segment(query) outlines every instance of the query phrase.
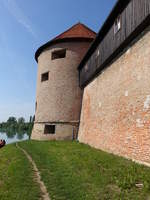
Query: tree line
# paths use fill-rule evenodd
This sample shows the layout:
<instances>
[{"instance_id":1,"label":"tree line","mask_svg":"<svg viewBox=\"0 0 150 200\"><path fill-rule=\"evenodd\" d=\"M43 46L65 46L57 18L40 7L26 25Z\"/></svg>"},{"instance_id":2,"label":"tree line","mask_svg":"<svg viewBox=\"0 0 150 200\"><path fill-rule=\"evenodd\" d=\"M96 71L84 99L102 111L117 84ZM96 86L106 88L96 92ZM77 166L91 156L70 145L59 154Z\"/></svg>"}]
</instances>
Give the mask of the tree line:
<instances>
[{"instance_id":1,"label":"tree line","mask_svg":"<svg viewBox=\"0 0 150 200\"><path fill-rule=\"evenodd\" d=\"M6 122L4 122L0 123L0 132L4 132L9 133L9 135L13 134L13 135L17 133L22 133L22 134L26 133L30 136L32 131L34 119L34 117L30 116L29 120L27 123L23 117L18 118L18 119L15 117L11 116L11 118L10 116Z\"/></svg>"}]
</instances>

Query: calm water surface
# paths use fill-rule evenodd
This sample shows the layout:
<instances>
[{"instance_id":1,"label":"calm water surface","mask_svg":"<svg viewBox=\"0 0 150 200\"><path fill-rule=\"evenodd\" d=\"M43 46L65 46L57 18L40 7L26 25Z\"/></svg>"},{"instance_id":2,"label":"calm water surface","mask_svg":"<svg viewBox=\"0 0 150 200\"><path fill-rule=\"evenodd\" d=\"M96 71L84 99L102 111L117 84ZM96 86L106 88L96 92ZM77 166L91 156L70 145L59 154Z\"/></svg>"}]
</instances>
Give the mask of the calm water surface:
<instances>
[{"instance_id":1,"label":"calm water surface","mask_svg":"<svg viewBox=\"0 0 150 200\"><path fill-rule=\"evenodd\" d=\"M4 139L6 142L6 144L8 144L20 141L28 140L29 138L29 136L25 133L23 133L19 134L21 133L16 133L12 134L0 132L0 139Z\"/></svg>"}]
</instances>

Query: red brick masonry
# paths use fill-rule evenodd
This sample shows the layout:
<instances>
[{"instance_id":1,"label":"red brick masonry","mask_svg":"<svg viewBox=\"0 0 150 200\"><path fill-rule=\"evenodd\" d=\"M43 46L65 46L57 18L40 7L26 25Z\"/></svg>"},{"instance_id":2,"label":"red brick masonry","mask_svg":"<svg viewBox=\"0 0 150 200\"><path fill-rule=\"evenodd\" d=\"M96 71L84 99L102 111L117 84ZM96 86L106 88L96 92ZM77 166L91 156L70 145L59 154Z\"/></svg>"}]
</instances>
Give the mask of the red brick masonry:
<instances>
[{"instance_id":1,"label":"red brick masonry","mask_svg":"<svg viewBox=\"0 0 150 200\"><path fill-rule=\"evenodd\" d=\"M92 82L84 89L84 92L82 106L81 119L79 131L79 141L90 145L94 147L139 161L150 163L150 33L149 29L139 40L105 70Z\"/></svg>"}]
</instances>

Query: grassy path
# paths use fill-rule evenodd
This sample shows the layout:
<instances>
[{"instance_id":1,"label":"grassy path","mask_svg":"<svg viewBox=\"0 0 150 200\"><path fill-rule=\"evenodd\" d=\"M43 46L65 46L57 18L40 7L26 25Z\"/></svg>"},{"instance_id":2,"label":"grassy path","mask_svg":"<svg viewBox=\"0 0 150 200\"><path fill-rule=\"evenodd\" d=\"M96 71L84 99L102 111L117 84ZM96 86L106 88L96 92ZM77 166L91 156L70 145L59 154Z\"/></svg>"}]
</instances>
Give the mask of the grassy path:
<instances>
[{"instance_id":1,"label":"grassy path","mask_svg":"<svg viewBox=\"0 0 150 200\"><path fill-rule=\"evenodd\" d=\"M7 145L4 149L0 149L0 200L38 200L40 197L40 193L38 184L34 181L33 182L34 174L32 168L30 164L23 153L18 149L16 148L15 144L11 145Z\"/></svg>"},{"instance_id":2,"label":"grassy path","mask_svg":"<svg viewBox=\"0 0 150 200\"><path fill-rule=\"evenodd\" d=\"M30 155L22 148L17 144L19 143L16 143L17 148L21 150L25 155L31 164L33 168L34 173L36 182L37 182L41 191L41 196L42 200L50 200L50 198L44 183L41 179L40 173L35 163Z\"/></svg>"},{"instance_id":3,"label":"grassy path","mask_svg":"<svg viewBox=\"0 0 150 200\"><path fill-rule=\"evenodd\" d=\"M48 142L25 141L27 142L20 142L19 146L25 150L23 152L14 145L8 145L4 148L0 150L0 200L41 200L42 193L39 188L39 183L37 183L37 176L35 176L35 171L38 173L37 167L39 169L41 177L46 186L48 193L50 194L51 200L150 200L150 168L136 164L128 160L100 151L96 150L85 145L74 142L60 142L56 141Z\"/></svg>"},{"instance_id":4,"label":"grassy path","mask_svg":"<svg viewBox=\"0 0 150 200\"><path fill-rule=\"evenodd\" d=\"M136 164L128 160L109 154L93 149L88 146L73 142L39 142L31 141L27 142L20 143L20 146L24 148L32 157L41 173L42 179L44 182L50 195L52 200L150 200L150 168Z\"/></svg>"}]
</instances>

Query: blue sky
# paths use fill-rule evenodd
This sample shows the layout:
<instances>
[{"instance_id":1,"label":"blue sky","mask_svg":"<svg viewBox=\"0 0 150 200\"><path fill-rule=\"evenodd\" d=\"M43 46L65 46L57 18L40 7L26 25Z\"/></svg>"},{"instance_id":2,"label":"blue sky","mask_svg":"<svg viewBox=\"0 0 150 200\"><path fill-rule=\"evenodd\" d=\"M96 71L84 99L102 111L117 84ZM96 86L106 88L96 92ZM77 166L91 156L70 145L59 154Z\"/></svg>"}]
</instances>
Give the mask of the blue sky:
<instances>
[{"instance_id":1,"label":"blue sky","mask_svg":"<svg viewBox=\"0 0 150 200\"><path fill-rule=\"evenodd\" d=\"M43 44L67 29L71 26L80 21L91 28L95 31L98 32L112 8L117 0L53 0L0 0L0 72L0 121L6 121L10 115L17 117L23 116L28 120L30 115L34 114L36 91L37 65L34 59L34 54L37 48Z\"/></svg>"}]
</instances>

